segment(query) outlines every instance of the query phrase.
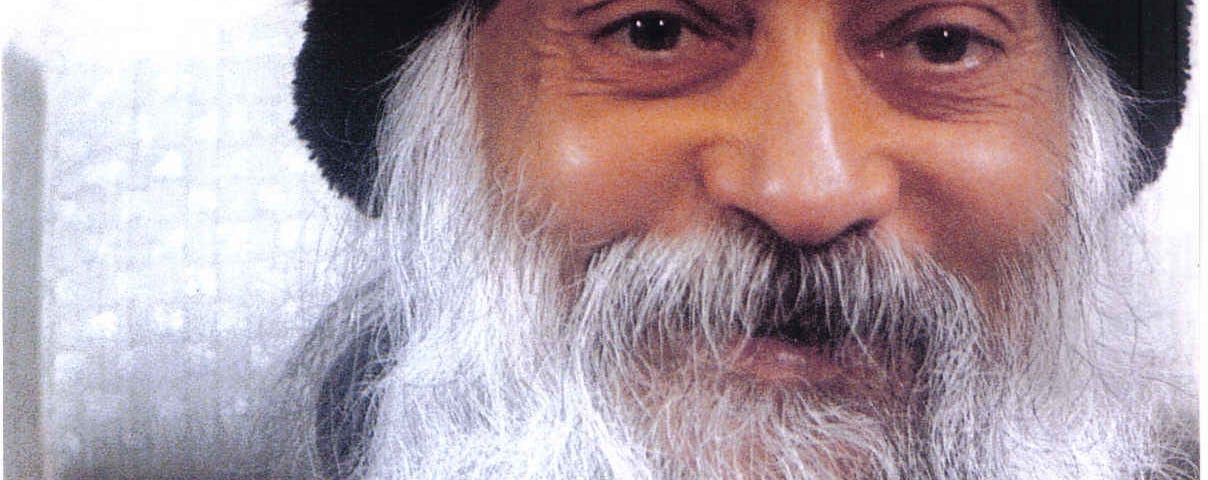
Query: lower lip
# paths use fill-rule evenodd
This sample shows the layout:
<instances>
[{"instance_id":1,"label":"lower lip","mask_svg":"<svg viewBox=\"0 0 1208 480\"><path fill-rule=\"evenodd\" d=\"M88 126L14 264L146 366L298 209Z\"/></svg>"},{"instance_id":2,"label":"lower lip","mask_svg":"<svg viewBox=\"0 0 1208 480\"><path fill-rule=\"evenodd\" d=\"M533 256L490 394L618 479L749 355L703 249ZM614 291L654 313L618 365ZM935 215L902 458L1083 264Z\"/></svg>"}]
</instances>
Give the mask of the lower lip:
<instances>
[{"instance_id":1,"label":"lower lip","mask_svg":"<svg viewBox=\"0 0 1208 480\"><path fill-rule=\"evenodd\" d=\"M767 381L794 381L815 384L828 381L840 375L844 371L832 357L817 347L807 346L787 340L768 338L746 338L736 342L731 349L730 366L736 372L748 374Z\"/></svg>"}]
</instances>

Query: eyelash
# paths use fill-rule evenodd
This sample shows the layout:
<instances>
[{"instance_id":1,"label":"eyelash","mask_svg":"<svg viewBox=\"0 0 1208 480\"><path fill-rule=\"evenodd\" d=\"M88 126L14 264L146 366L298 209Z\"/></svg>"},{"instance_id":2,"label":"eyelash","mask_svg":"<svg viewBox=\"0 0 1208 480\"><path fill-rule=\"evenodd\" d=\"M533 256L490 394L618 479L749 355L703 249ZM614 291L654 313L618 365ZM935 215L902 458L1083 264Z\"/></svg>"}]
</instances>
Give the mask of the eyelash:
<instances>
[{"instance_id":1,"label":"eyelash","mask_svg":"<svg viewBox=\"0 0 1208 480\"><path fill-rule=\"evenodd\" d=\"M1001 42L986 35L973 28L958 24L948 23L940 23L926 25L909 32L890 44L889 49L915 57L918 66L922 67L915 70L931 70L935 73L944 74L958 74L973 71L983 67L987 63L992 61L999 55L1005 54L1005 48ZM945 38L955 38L959 45L959 57L948 59L936 58L923 51L925 41L934 43L944 40L934 35L939 35ZM885 49L878 49L878 57L885 58ZM969 59L970 55L978 58ZM931 46L942 47L938 45Z\"/></svg>"},{"instance_id":2,"label":"eyelash","mask_svg":"<svg viewBox=\"0 0 1208 480\"><path fill-rule=\"evenodd\" d=\"M630 38L621 40L626 46L646 54L667 54L665 50L644 49L632 44L634 31L638 23L647 20L661 20L657 23L669 22L676 34L680 37L685 33L694 35L702 41L711 41L713 36L693 20L683 15L671 12L659 10L651 10L632 14L611 23L599 29L593 36L595 41L604 41L617 35L628 34ZM668 50L675 49L683 39L678 37L675 42Z\"/></svg>"}]
</instances>

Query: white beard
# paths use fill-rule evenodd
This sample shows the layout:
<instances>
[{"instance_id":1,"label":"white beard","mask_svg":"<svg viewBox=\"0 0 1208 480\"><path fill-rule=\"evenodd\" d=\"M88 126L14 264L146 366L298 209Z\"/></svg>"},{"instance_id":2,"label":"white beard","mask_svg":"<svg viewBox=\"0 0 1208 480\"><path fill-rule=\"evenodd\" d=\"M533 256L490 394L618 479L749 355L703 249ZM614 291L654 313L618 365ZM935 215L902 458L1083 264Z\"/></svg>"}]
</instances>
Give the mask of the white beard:
<instances>
[{"instance_id":1,"label":"white beard","mask_svg":"<svg viewBox=\"0 0 1208 480\"><path fill-rule=\"evenodd\" d=\"M846 241L826 251L787 254L766 230L724 217L679 241L630 238L596 253L589 267L567 265L565 248L538 232L521 230L510 193L492 188L474 141L473 105L464 57L469 19L459 18L413 53L390 103L393 121L383 128L382 215L351 234L355 277L300 361L305 388L317 389L341 353L357 346L386 365L383 374L366 376L343 401L373 405L365 436L339 472L365 478L810 478L1161 478L1195 474L1181 443L1194 438L1196 421L1182 409L1193 400L1160 345L1151 344L1147 324L1120 293L1131 286L1103 284L1133 270L1114 245L1127 244L1125 175L1135 145L1103 67L1073 35L1074 148L1068 221L1052 226L1041 247L998 268L1009 281L992 302L927 258L875 233ZM722 346L760 330L775 317L827 319L849 363L863 365L865 376L818 392L743 381L719 369Z\"/></svg>"}]
</instances>

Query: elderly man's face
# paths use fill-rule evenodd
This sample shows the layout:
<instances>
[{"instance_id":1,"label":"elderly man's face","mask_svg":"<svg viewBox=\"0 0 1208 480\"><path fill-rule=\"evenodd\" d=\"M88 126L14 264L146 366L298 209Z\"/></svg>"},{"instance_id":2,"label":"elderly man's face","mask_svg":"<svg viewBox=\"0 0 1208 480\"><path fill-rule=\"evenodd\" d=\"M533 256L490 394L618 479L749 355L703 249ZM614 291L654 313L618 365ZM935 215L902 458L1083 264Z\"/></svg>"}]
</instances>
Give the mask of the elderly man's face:
<instances>
[{"instance_id":1,"label":"elderly man's face","mask_svg":"<svg viewBox=\"0 0 1208 480\"><path fill-rule=\"evenodd\" d=\"M351 404L337 451L364 439L368 473L405 478L1022 478L1040 471L1064 478L1109 478L1088 472L1137 472L1148 467L1153 416L1135 413L1138 405L1162 411L1161 369L1139 366L1134 310L1102 286L1104 274L1128 278L1127 257L1110 248L1127 219L1118 212L1132 149L1127 122L1106 68L1045 0L500 0L473 22L459 16L417 49L389 103L380 142L384 204L379 236L366 235L368 270L333 318L337 327L353 322L363 334L331 371L345 378L360 358L389 354L389 371L375 380L376 359L349 383L372 385L373 396L335 382L332 392ZM370 437L361 414L377 411Z\"/></svg>"},{"instance_id":2,"label":"elderly man's face","mask_svg":"<svg viewBox=\"0 0 1208 480\"><path fill-rule=\"evenodd\" d=\"M630 235L647 233L672 238L734 213L764 225L786 243L821 248L845 237L873 232L936 259L944 267L971 280L983 296L992 296L1000 279L995 265L1035 242L1060 212L1069 145L1067 76L1052 7L1039 0L923 1L688 0L502 0L476 32L473 68L487 153L500 183L516 190L530 218L570 240L583 255Z\"/></svg>"}]
</instances>

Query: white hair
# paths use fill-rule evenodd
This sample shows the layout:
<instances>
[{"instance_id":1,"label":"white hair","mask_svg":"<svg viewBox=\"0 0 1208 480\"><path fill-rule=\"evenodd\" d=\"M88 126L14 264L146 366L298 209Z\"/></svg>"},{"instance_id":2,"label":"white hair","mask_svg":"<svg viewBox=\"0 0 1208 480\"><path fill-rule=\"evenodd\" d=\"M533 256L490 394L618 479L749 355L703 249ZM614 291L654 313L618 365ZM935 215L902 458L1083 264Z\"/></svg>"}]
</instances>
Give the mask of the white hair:
<instances>
[{"instance_id":1,"label":"white hair","mask_svg":"<svg viewBox=\"0 0 1208 480\"><path fill-rule=\"evenodd\" d=\"M539 229L522 229L513 187L493 184L479 148L467 54L473 16L461 13L419 46L399 74L379 137L383 163L376 190L383 200L380 219L358 219L350 232L348 285L296 362L300 419L295 431L312 473L349 478L865 478L1178 478L1196 475L1193 452L1181 450L1196 435L1187 380L1161 349L1129 290L1144 284L1123 248L1137 233L1127 218L1129 168L1139 149L1106 69L1074 30L1065 30L1070 62L1072 164L1066 175L1068 221L1052 225L1043 245L999 269L1010 279L992 306L960 277L876 232L843 241L823 252L791 251L758 226L722 215L694 234L675 240L635 236L605 248L585 267L566 264L566 249ZM735 379L716 372L720 346L768 327L751 320L769 312L784 316L813 315L842 338L836 359L865 367L872 380L855 379L837 388L868 388L869 402L852 406L836 397Z\"/></svg>"}]
</instances>

